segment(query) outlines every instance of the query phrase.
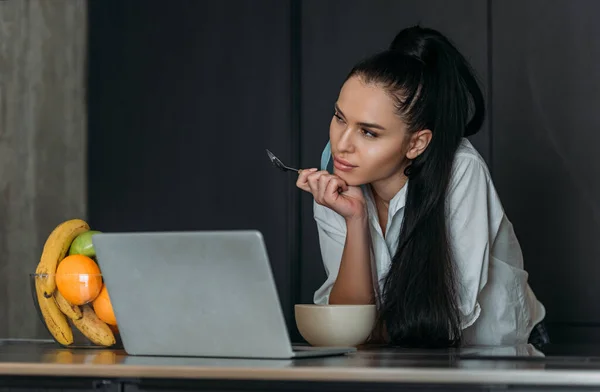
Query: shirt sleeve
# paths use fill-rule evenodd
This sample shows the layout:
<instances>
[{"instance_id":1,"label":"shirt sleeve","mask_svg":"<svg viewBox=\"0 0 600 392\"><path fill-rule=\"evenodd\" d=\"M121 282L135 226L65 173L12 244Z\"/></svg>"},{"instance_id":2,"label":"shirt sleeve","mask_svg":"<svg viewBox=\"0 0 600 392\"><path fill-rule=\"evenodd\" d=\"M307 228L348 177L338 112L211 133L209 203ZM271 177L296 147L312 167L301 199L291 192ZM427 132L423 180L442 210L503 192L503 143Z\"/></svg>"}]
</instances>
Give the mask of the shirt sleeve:
<instances>
[{"instance_id":1,"label":"shirt sleeve","mask_svg":"<svg viewBox=\"0 0 600 392\"><path fill-rule=\"evenodd\" d=\"M314 205L314 216L317 226L320 247L323 263L327 277L326 281L322 285L314 294L314 303L324 305L329 303L329 296L334 283L335 283L340 266L346 237L346 228L344 219L338 214L332 210L313 201Z\"/></svg>"},{"instance_id":2,"label":"shirt sleeve","mask_svg":"<svg viewBox=\"0 0 600 392\"><path fill-rule=\"evenodd\" d=\"M494 209L489 205L493 202L488 191L490 178L487 170L483 163L472 157L460 157L455 162L447 196L448 219L447 221L450 245L456 265L456 275L459 309L461 313L461 324L463 329L473 325L480 315L481 308L478 298L481 291L487 283L491 248L499 226L498 217L492 216Z\"/></svg>"}]
</instances>

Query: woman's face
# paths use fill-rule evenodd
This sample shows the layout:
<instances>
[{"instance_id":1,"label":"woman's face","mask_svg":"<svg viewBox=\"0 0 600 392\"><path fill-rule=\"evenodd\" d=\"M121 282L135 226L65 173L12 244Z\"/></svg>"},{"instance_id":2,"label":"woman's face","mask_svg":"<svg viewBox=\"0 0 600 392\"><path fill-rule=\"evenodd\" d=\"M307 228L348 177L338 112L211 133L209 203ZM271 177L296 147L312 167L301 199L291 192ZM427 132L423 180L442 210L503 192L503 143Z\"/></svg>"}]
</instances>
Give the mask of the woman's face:
<instances>
[{"instance_id":1,"label":"woman's face","mask_svg":"<svg viewBox=\"0 0 600 392\"><path fill-rule=\"evenodd\" d=\"M390 96L380 87L375 84L364 84L357 76L349 78L342 88L335 106L335 112L330 125L330 135L332 154L334 158L334 173L351 185L358 185L381 182L386 183L390 181L401 180L407 163L406 155L410 138L407 138L406 125L396 113L394 102Z\"/></svg>"}]
</instances>

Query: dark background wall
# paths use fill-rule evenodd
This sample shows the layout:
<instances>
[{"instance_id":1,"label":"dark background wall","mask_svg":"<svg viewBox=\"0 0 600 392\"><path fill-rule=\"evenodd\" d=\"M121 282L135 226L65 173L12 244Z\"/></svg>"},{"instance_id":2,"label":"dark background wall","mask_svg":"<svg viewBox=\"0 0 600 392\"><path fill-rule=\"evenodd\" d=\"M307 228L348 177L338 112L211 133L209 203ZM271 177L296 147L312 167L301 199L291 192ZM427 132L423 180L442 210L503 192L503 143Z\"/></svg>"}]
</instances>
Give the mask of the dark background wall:
<instances>
[{"instance_id":1,"label":"dark background wall","mask_svg":"<svg viewBox=\"0 0 600 392\"><path fill-rule=\"evenodd\" d=\"M3 0L0 4L0 338L32 338L49 336L34 307L31 294L29 274L35 271L47 236L58 223L73 216L85 216L87 201L86 139L85 76L87 13L87 1Z\"/></svg>"},{"instance_id":2,"label":"dark background wall","mask_svg":"<svg viewBox=\"0 0 600 392\"><path fill-rule=\"evenodd\" d=\"M311 302L313 292L324 279L310 197L295 188L295 175L278 172L269 163L263 149L269 148L285 161L301 167L316 166L327 137L333 105L345 74L359 58L386 47L399 29L418 23L440 29L456 43L478 72L487 95L489 115L483 131L472 140L490 166L495 183L522 245L531 285L546 306L554 342L600 341L600 312L595 312L600 286L595 283L600 247L594 236L600 234L599 183L600 161L594 151L600 120L593 105L600 99L600 73L595 66L600 57L600 44L594 39L600 32L592 16L599 14L600 3L593 1L440 0L370 1L346 0L226 0L216 1L94 0L89 5L89 118L88 207L90 224L101 230L184 230L256 228L264 233L284 310L294 340L299 340L293 321L293 303Z\"/></svg>"},{"instance_id":3,"label":"dark background wall","mask_svg":"<svg viewBox=\"0 0 600 392\"><path fill-rule=\"evenodd\" d=\"M492 76L492 136L494 179L521 241L531 283L547 306L555 340L581 342L600 342L600 286L597 282L600 275L600 160L597 150L600 140L600 119L598 108L600 101L600 69L597 65L600 60L600 28L594 16L600 14L600 3L594 0L560 1L527 0L523 2L513 1L491 1L492 44L490 48Z\"/></svg>"}]
</instances>

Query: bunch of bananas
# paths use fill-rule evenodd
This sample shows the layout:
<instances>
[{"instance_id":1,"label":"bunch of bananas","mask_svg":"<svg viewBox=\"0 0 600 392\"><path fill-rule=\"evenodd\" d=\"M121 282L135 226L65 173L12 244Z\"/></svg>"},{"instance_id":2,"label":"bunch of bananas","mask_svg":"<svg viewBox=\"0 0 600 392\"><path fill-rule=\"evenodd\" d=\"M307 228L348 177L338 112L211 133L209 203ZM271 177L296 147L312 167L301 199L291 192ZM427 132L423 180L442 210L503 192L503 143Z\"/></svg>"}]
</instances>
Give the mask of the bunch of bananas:
<instances>
[{"instance_id":1,"label":"bunch of bananas","mask_svg":"<svg viewBox=\"0 0 600 392\"><path fill-rule=\"evenodd\" d=\"M109 326L98 318L90 304L80 306L69 303L57 289L55 275L58 265L65 257L75 239L80 235L91 230L88 223L80 219L72 219L61 223L51 232L44 245L40 261L36 269L35 287L38 304L44 321L49 331L58 342L66 347L74 343L74 336L69 321L86 337L95 344L109 347L116 343L115 335Z\"/></svg>"}]
</instances>

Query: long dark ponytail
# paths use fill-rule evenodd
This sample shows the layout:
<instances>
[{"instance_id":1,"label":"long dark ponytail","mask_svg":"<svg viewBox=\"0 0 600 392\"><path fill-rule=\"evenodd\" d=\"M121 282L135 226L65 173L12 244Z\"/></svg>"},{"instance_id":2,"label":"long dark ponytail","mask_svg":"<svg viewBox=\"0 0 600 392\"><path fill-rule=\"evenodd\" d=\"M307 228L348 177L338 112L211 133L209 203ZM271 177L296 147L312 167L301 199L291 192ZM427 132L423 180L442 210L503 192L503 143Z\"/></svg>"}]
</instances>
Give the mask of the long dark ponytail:
<instances>
[{"instance_id":1,"label":"long dark ponytail","mask_svg":"<svg viewBox=\"0 0 600 392\"><path fill-rule=\"evenodd\" d=\"M466 60L449 40L436 30L416 26L402 30L394 39L389 49L359 63L353 68L348 77L359 76L363 82L381 85L395 100L398 114L407 124L409 134L424 129L432 130L432 139L424 152L410 163L405 172L408 178L404 217L396 252L385 278L381 295L378 326L385 331L391 344L409 347L448 347L460 343L462 333L453 258L447 231L446 214L446 193L450 179L454 156L462 138L476 133L482 125L485 113L483 95L473 71Z\"/></svg>"}]
</instances>

